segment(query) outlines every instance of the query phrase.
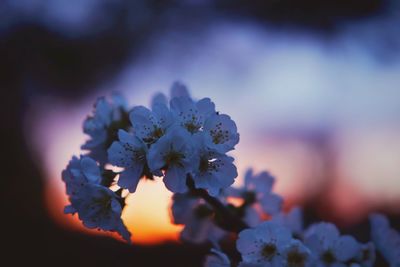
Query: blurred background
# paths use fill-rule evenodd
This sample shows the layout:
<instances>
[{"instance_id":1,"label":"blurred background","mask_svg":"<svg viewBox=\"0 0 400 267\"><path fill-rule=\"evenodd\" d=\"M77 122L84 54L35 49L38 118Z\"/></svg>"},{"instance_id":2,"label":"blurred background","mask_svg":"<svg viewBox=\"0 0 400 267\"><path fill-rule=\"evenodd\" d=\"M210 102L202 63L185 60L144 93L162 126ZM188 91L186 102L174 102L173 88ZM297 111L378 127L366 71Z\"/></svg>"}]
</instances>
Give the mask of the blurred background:
<instances>
[{"instance_id":1,"label":"blurred background","mask_svg":"<svg viewBox=\"0 0 400 267\"><path fill-rule=\"evenodd\" d=\"M166 0L108 1L104 0L2 0L0 4L0 70L2 133L5 149L2 185L3 223L9 254L16 267L26 262L47 265L107 266L114 264L149 266L200 266L208 247L178 243L180 227L171 224L169 216L170 195L161 182L142 181L137 192L129 198L123 218L132 232L134 245L128 247L115 236L96 231L85 230L77 218L61 213L67 200L60 174L72 156L81 154L80 146L87 138L82 132L81 126L97 97L117 90L127 97L130 105L148 105L152 96L158 92L168 93L172 83L177 80L186 84L195 98L210 97L216 104L218 110L229 115L236 121L242 139L233 154L241 175L249 166L257 171L268 170L277 178L275 190L285 197L285 206L302 205L307 221L324 220L336 222L344 232L351 232L363 241L368 239L367 214L372 211L382 211L389 215L394 225L399 226L400 200L400 2L393 0Z\"/></svg>"}]
</instances>

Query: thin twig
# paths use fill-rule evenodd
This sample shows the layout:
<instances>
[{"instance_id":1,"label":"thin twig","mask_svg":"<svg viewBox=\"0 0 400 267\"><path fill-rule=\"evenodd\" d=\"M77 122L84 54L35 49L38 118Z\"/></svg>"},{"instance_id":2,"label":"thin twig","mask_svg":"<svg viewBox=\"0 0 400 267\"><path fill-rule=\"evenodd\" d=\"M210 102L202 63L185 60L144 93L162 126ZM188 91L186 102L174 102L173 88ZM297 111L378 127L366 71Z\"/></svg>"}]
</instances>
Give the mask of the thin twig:
<instances>
[{"instance_id":1,"label":"thin twig","mask_svg":"<svg viewBox=\"0 0 400 267\"><path fill-rule=\"evenodd\" d=\"M220 201L217 198L210 196L206 190L202 189L195 188L193 179L190 174L188 174L186 183L190 190L192 194L200 197L205 200L208 204L214 208L214 210L218 215L221 221L219 221L219 225L226 230L238 233L245 229L250 227L246 223L229 209Z\"/></svg>"}]
</instances>

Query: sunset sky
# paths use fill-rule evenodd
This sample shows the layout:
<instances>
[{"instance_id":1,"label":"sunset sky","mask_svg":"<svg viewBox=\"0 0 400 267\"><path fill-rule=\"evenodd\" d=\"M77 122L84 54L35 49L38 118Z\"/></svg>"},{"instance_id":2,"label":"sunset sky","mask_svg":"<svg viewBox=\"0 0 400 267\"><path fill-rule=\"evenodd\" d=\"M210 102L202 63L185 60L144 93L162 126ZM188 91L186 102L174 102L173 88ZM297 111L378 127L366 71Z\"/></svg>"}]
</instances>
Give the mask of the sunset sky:
<instances>
[{"instance_id":1,"label":"sunset sky","mask_svg":"<svg viewBox=\"0 0 400 267\"><path fill-rule=\"evenodd\" d=\"M180 80L187 84L195 98L210 97L216 104L217 110L230 115L237 123L241 140L236 150L231 153L241 174L249 167L253 167L258 171L267 169L277 177L276 191L283 194L292 203L299 203L316 193L323 184L328 170L330 176L334 177L334 187L327 197L331 199L344 220L352 221L363 215L371 208L381 205L393 206L400 201L400 107L399 103L400 63L383 66L345 35L334 41L334 45L328 46L325 41L313 37L278 34L271 30L261 30L253 25L219 23L201 35L202 45L185 40L189 33L166 34L161 37L142 59L128 66L117 78L98 88L97 93L75 102L66 102L62 99L42 97L35 100L26 125L33 151L38 152L38 161L47 179L46 199L50 212L56 221L67 227L83 228L77 218L61 214L63 207L67 202L60 174L72 156L80 154L80 146L87 137L82 132L81 125L97 97L115 90L120 91L127 97L131 105L148 105L152 95L160 91L168 94L169 87L174 80ZM123 218L132 232L134 242L151 243L172 239L176 240L181 227L170 224L169 214L170 193L165 189L161 180L140 182L137 193L129 197Z\"/></svg>"}]
</instances>

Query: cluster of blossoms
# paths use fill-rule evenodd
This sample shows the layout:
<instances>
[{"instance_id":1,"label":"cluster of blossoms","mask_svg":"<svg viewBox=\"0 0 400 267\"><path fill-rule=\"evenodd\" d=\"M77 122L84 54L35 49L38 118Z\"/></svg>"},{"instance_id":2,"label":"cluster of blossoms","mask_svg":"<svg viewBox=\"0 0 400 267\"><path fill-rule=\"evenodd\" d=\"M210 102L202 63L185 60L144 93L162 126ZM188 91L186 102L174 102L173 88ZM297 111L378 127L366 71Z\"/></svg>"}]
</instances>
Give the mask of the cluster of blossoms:
<instances>
[{"instance_id":1,"label":"cluster of blossoms","mask_svg":"<svg viewBox=\"0 0 400 267\"><path fill-rule=\"evenodd\" d=\"M190 198L176 194L172 208L175 223L181 223L185 225L181 236L184 241L199 242L210 241L215 245L205 262L205 266L210 267L230 266L251 267L347 267L373 267L375 260L375 247L372 241L364 244L357 241L350 235L341 235L334 224L325 222L315 223L304 229L301 209L296 207L287 212L282 211L283 198L271 191L275 180L269 173L265 172L255 175L250 170L245 173L243 188L228 187L220 197L221 202L225 204L250 227L239 231L237 238L236 247L241 255L241 262L232 261L221 249L218 242L227 235L224 225L219 224L217 213L210 208L208 213L199 213L197 207L203 205L200 199ZM184 213L190 220L183 221ZM242 200L238 204L233 205L238 199ZM197 234L188 236L187 232ZM188 198L184 203L183 197ZM210 219L214 213L214 220ZM197 217L196 221L192 217ZM399 248L399 245L393 247Z\"/></svg>"},{"instance_id":2,"label":"cluster of blossoms","mask_svg":"<svg viewBox=\"0 0 400 267\"><path fill-rule=\"evenodd\" d=\"M267 172L255 173L250 169L245 173L243 186L239 187L232 186L238 174L232 157L226 154L234 149L239 140L236 124L230 117L217 111L213 102L208 98L196 100L191 97L183 84L175 83L171 89L170 98L162 94L155 95L149 108L140 105L130 109L121 95L114 94L109 98L98 98L93 113L84 121L83 130L90 138L82 147L86 154L72 158L62 175L71 204L65 207L65 213L77 214L86 227L117 232L129 243L131 235L121 219L127 196L136 191L140 179L162 179L167 189L173 192L171 209L172 223L184 225L180 240L195 243L211 243L213 247L203 263L209 267L230 266L253 267L263 266L310 267L373 267L375 260L375 246L392 267L400 266L400 233L390 228L388 221L382 214L371 215L372 237L373 242L361 243L347 235L341 235L334 224L323 222L304 227L300 208L296 207L287 212L282 211L283 198L273 192L274 178ZM236 248L240 255L222 252L220 244L236 237Z\"/></svg>"}]
</instances>

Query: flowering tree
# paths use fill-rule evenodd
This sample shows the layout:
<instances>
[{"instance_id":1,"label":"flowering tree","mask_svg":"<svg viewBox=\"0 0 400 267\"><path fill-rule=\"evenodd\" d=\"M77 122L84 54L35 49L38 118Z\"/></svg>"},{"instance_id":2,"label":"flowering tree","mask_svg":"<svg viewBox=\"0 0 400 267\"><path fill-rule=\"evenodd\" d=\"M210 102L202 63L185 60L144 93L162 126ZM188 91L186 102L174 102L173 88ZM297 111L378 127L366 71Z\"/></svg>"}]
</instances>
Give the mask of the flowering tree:
<instances>
[{"instance_id":1,"label":"flowering tree","mask_svg":"<svg viewBox=\"0 0 400 267\"><path fill-rule=\"evenodd\" d=\"M162 179L167 189L174 193L172 200L172 219L174 223L184 225L180 238L186 242L199 243L210 242L213 246L203 265L212 267L223 266L257 267L261 266L314 267L374 267L376 248L392 267L400 267L400 233L391 228L385 216L376 213L370 216L372 242L362 244L350 235L341 235L335 225L326 222L316 223L304 230L300 208L294 208L285 214L282 209L283 198L273 192L274 178L267 171L255 174L250 170L246 172L243 187L231 187L238 175L233 158L226 153L234 149L239 140L236 124L229 116L216 111L215 104L208 98L193 100L184 85L176 83L172 86L170 99L160 93L153 98L150 109L139 105L130 109L120 95L115 94L108 98L99 98L94 107L94 112L84 121L83 130L91 137L81 148L88 152L78 158L74 156L62 173L70 203L65 209L65 213L77 213L85 227L117 232L129 243L131 235L121 219L127 195L135 192L140 179ZM235 240L241 258L225 254L220 247L221 240ZM114 172L110 165L119 167L122 171Z\"/></svg>"}]
</instances>

